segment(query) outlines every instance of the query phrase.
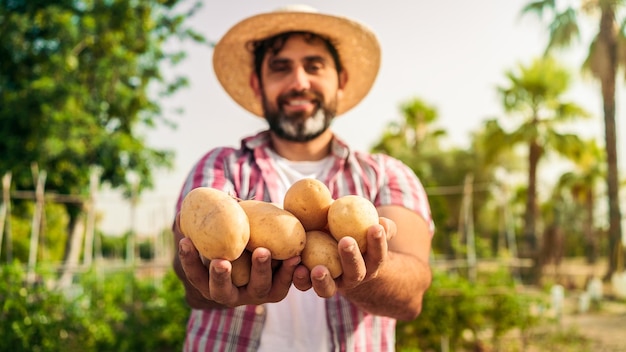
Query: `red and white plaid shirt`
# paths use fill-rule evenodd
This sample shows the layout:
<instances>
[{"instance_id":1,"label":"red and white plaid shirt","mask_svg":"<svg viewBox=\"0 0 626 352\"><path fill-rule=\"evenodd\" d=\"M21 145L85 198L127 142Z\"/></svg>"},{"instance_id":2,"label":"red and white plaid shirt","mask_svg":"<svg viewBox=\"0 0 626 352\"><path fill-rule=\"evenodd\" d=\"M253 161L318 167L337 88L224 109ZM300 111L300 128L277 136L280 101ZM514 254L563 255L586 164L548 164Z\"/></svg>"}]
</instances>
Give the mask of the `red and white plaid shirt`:
<instances>
[{"instance_id":1,"label":"red and white plaid shirt","mask_svg":"<svg viewBox=\"0 0 626 352\"><path fill-rule=\"evenodd\" d=\"M431 236L434 230L427 196L422 185L411 169L398 160L382 154L370 154L351 150L343 141L336 137L332 141L332 154L335 160L331 168L323 172L319 178L326 183L334 199L346 194L356 194L370 199L374 205L399 205L415 211L430 224ZM281 203L283 199L278 199L278 176L268 151L270 141L268 131L242 139L241 148L223 147L215 148L203 156L190 172L181 191L177 206L178 211L185 195L191 190L198 187L211 187L225 191L241 199L254 199ZM256 351L259 345L265 319L265 310L263 306L241 306L232 309L192 310L188 325L184 351ZM327 326L333 351L393 351L395 346L395 320L387 317L372 315L358 308L340 294L325 300Z\"/></svg>"}]
</instances>

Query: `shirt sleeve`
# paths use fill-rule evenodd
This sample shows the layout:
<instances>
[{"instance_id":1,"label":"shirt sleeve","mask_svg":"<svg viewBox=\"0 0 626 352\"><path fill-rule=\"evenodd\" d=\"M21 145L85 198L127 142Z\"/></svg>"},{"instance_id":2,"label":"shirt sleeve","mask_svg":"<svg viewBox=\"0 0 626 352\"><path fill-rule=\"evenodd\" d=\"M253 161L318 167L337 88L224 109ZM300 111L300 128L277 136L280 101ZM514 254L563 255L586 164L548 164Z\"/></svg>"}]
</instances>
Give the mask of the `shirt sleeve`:
<instances>
[{"instance_id":1,"label":"shirt sleeve","mask_svg":"<svg viewBox=\"0 0 626 352\"><path fill-rule=\"evenodd\" d=\"M378 155L381 159L382 169L381 182L378 194L374 201L375 206L386 205L399 205L412 210L421 216L429 225L431 236L434 232L434 224L427 195L422 183L413 171L405 164L399 160L385 155Z\"/></svg>"},{"instance_id":2,"label":"shirt sleeve","mask_svg":"<svg viewBox=\"0 0 626 352\"><path fill-rule=\"evenodd\" d=\"M222 147L213 149L208 152L192 167L185 180L179 195L176 207L176 212L178 212L184 198L192 189L200 187L209 187L221 190L228 193L234 193L234 186L229 177L230 172L227 160L235 151L231 148Z\"/></svg>"}]
</instances>

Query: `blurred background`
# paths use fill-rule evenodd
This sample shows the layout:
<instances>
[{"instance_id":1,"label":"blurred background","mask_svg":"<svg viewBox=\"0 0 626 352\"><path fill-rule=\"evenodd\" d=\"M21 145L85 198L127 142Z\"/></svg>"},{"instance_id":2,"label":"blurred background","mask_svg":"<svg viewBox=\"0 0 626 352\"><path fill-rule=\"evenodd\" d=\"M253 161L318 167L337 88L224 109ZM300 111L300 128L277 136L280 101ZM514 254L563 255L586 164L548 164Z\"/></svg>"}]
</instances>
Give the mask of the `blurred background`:
<instances>
[{"instance_id":1,"label":"blurred background","mask_svg":"<svg viewBox=\"0 0 626 352\"><path fill-rule=\"evenodd\" d=\"M624 119L626 46L626 4L620 1L586 0L500 0L416 2L334 1L307 1L322 12L348 16L369 25L380 39L383 56L379 77L366 99L332 125L337 134L357 149L390 154L406 162L422 180L429 195L436 225L432 261L435 279L421 318L398 324L398 350L516 350L564 346L581 350L624 350L626 341L610 329L626 325L626 292L623 169L626 160ZM286 5L283 1L106 0L0 1L0 175L4 192L0 205L0 264L2 268L0 327L0 350L56 350L60 342L76 350L181 350L187 313L181 288L170 268L175 250L170 229L180 187L195 162L212 147L239 144L241 138L265 128L264 123L235 104L219 86L211 66L212 46L232 25L246 17Z\"/></svg>"}]
</instances>

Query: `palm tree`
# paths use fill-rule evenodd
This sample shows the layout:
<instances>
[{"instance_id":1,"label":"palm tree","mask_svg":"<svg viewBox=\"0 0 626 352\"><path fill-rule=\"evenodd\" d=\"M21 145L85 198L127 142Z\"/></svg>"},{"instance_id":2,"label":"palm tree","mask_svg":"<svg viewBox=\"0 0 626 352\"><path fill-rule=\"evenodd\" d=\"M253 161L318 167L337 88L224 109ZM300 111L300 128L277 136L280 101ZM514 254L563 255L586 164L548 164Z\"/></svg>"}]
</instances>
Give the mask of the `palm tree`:
<instances>
[{"instance_id":1,"label":"palm tree","mask_svg":"<svg viewBox=\"0 0 626 352\"><path fill-rule=\"evenodd\" d=\"M431 177L430 167L426 159L426 155L436 155L440 153L439 143L441 138L446 135L445 130L436 127L439 117L437 109L419 98L412 98L401 103L399 107L402 118L400 121L392 121L386 126L380 139L372 148L372 151L385 153L393 156L403 161L412 167L420 177Z\"/></svg>"},{"instance_id":2,"label":"palm tree","mask_svg":"<svg viewBox=\"0 0 626 352\"><path fill-rule=\"evenodd\" d=\"M471 146L470 153L473 157L475 165L473 171L475 175L481 175L488 185L488 197L484 205L476 207L477 215L476 225L479 233L491 234L491 249L494 256L498 257L502 256L507 257L511 255L517 259L517 244L515 240L516 227L513 219L518 218L517 214L523 214L523 208L519 211L519 202L514 206L511 200L514 189L517 185L515 179L520 170L525 170L526 159L513 148L509 148L510 144L497 121L487 119L482 126L471 133ZM494 138L498 136L503 138Z\"/></svg>"},{"instance_id":3,"label":"palm tree","mask_svg":"<svg viewBox=\"0 0 626 352\"><path fill-rule=\"evenodd\" d=\"M539 161L550 151L555 150L558 154L567 156L572 155L581 148L581 140L577 135L557 132L557 127L567 122L589 116L588 112L574 102L564 101L562 97L569 87L571 79L569 73L550 57L536 59L530 66L518 65L517 70L506 72L508 84L498 88L505 111L512 117L518 117L522 120L512 132L508 132L495 120L487 122L488 139L503 149L490 151L498 154L509 148L514 148L521 145L527 147L527 188L524 218L523 239L520 250L520 256L534 259L535 269L539 269L537 234L538 203L537 198L537 180ZM529 279L534 280L538 279L538 270Z\"/></svg>"},{"instance_id":4,"label":"palm tree","mask_svg":"<svg viewBox=\"0 0 626 352\"><path fill-rule=\"evenodd\" d=\"M618 68L626 66L626 0L580 0L580 7L576 8L569 6L562 10L557 7L556 0L539 0L528 3L522 10L522 14L535 13L541 17L546 12L550 12L551 16L549 25L550 37L546 50L546 54L554 48L570 46L574 40L579 38L580 28L578 20L579 14L588 15L592 20L597 21L597 32L589 46L588 54L582 69L590 73L600 81L603 104L607 171L606 181L607 185L609 216L609 267L604 279L608 279L616 271L618 264L623 259L618 257L621 250L622 231L621 226L621 214L619 200L619 182L616 140L616 98L615 93Z\"/></svg>"},{"instance_id":5,"label":"palm tree","mask_svg":"<svg viewBox=\"0 0 626 352\"><path fill-rule=\"evenodd\" d=\"M453 242L451 234L458 228L458 220L457 215L461 206L463 178L473 166L473 159L466 150L461 150L450 144L446 144L443 149L442 137L446 136L446 131L437 126L439 117L437 109L420 98L414 97L402 102L399 106L400 119L388 123L380 137L371 148L371 152L381 152L397 158L407 164L420 178L430 196L430 204L433 218L437 227L437 232L447 234L433 238L433 247L440 249L450 257L454 256Z\"/></svg>"},{"instance_id":6,"label":"palm tree","mask_svg":"<svg viewBox=\"0 0 626 352\"><path fill-rule=\"evenodd\" d=\"M572 200L574 204L578 205L583 209L583 213L581 225L585 244L585 253L588 264L595 264L597 260L599 248L599 240L595 226L595 215L594 213L597 194L596 188L600 180L605 178L605 171L604 150L597 144L595 140L586 141L584 147L576 157L572 159L574 161L576 169L561 175L555 188L555 193L568 192L570 197L568 200Z\"/></svg>"}]
</instances>

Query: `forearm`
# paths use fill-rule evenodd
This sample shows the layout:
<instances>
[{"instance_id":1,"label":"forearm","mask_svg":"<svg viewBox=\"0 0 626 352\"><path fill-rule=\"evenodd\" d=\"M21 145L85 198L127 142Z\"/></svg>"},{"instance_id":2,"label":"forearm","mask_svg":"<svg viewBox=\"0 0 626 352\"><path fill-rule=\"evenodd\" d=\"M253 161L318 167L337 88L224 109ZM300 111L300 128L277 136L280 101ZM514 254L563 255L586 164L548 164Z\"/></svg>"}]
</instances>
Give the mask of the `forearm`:
<instances>
[{"instance_id":1,"label":"forearm","mask_svg":"<svg viewBox=\"0 0 626 352\"><path fill-rule=\"evenodd\" d=\"M413 256L396 252L388 252L389 259L375 278L355 288L343 291L342 294L352 302L364 310L374 314L386 316L401 320L411 320L417 317L421 312L423 296L431 283L432 275L429 264Z\"/></svg>"}]
</instances>

